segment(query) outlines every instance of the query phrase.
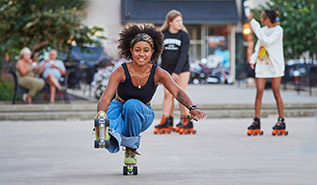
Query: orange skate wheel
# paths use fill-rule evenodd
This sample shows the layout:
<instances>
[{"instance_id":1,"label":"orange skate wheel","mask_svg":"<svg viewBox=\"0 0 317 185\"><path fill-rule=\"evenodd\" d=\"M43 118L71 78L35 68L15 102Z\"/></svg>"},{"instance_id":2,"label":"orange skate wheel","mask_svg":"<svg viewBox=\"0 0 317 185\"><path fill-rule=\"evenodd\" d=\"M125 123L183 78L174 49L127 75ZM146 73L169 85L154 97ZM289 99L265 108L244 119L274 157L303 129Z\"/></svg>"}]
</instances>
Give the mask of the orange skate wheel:
<instances>
[{"instance_id":1,"label":"orange skate wheel","mask_svg":"<svg viewBox=\"0 0 317 185\"><path fill-rule=\"evenodd\" d=\"M248 136L251 136L252 134L252 130L249 129L247 133Z\"/></svg>"},{"instance_id":2,"label":"orange skate wheel","mask_svg":"<svg viewBox=\"0 0 317 185\"><path fill-rule=\"evenodd\" d=\"M285 131L284 135L287 136L288 135L288 131Z\"/></svg>"},{"instance_id":3,"label":"orange skate wheel","mask_svg":"<svg viewBox=\"0 0 317 185\"><path fill-rule=\"evenodd\" d=\"M192 134L196 134L196 130L192 130Z\"/></svg>"},{"instance_id":4,"label":"orange skate wheel","mask_svg":"<svg viewBox=\"0 0 317 185\"><path fill-rule=\"evenodd\" d=\"M262 131L260 131L260 135L263 135L264 132Z\"/></svg>"}]
</instances>

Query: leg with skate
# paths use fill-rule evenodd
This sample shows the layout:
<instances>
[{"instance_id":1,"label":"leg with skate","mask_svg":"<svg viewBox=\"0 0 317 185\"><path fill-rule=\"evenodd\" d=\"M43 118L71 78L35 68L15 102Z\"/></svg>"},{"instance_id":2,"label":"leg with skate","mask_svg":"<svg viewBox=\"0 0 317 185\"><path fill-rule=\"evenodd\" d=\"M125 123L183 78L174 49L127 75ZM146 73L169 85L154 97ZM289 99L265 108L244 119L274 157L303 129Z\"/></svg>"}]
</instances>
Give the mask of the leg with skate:
<instances>
[{"instance_id":1,"label":"leg with skate","mask_svg":"<svg viewBox=\"0 0 317 185\"><path fill-rule=\"evenodd\" d=\"M177 124L176 125L174 130L172 131L179 132L180 128L181 124L182 126L182 121L185 117L186 116L181 116L180 118L180 122Z\"/></svg>"},{"instance_id":2,"label":"leg with skate","mask_svg":"<svg viewBox=\"0 0 317 185\"><path fill-rule=\"evenodd\" d=\"M277 135L278 136L282 136L282 135L286 136L288 135L288 131L286 131L286 125L285 120L284 118L280 118L279 116L278 121L273 128L272 134L273 136Z\"/></svg>"},{"instance_id":3,"label":"leg with skate","mask_svg":"<svg viewBox=\"0 0 317 185\"><path fill-rule=\"evenodd\" d=\"M253 122L252 123L248 128L248 130L247 135L249 136L253 135L254 136L259 135L263 135L263 131L261 131L260 119L258 118L254 118Z\"/></svg>"},{"instance_id":4,"label":"leg with skate","mask_svg":"<svg viewBox=\"0 0 317 185\"><path fill-rule=\"evenodd\" d=\"M173 129L173 124L172 126L170 125L171 119L171 117L163 116L162 117L162 118L159 124L155 126L154 134L166 134L164 133L170 134ZM172 128L169 127L171 126Z\"/></svg>"},{"instance_id":5,"label":"leg with skate","mask_svg":"<svg viewBox=\"0 0 317 185\"><path fill-rule=\"evenodd\" d=\"M108 132L109 128L109 123L110 125L109 119L107 119L105 112L101 111L103 112L98 113L94 121L94 126L93 130L95 133L96 139L94 142L94 147L97 148L108 148L110 145L110 136Z\"/></svg>"},{"instance_id":6,"label":"leg with skate","mask_svg":"<svg viewBox=\"0 0 317 185\"><path fill-rule=\"evenodd\" d=\"M132 149L127 147L125 148L124 157L124 163L125 165L123 167L123 175L133 174L134 175L138 175L138 169L136 165L137 163L137 155L139 155L139 153L135 150L137 149Z\"/></svg>"},{"instance_id":7,"label":"leg with skate","mask_svg":"<svg viewBox=\"0 0 317 185\"><path fill-rule=\"evenodd\" d=\"M179 127L179 134L189 134L193 133L191 134L196 134L196 130L193 129L193 123L191 118L189 117L191 116L184 116L182 120L181 121L181 125Z\"/></svg>"}]
</instances>

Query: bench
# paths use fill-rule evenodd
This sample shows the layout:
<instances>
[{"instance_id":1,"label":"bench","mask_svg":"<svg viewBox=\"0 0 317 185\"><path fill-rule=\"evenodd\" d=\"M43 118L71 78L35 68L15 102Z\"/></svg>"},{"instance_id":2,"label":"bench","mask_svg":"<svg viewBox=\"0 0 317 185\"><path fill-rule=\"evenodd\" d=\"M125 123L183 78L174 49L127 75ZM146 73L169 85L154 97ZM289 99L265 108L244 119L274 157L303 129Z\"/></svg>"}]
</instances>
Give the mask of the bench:
<instances>
[{"instance_id":1,"label":"bench","mask_svg":"<svg viewBox=\"0 0 317 185\"><path fill-rule=\"evenodd\" d=\"M26 89L20 86L18 82L17 71L15 70L10 70L9 72L13 77L15 90L14 88L14 95L12 100L12 104L16 104L16 102L18 94L28 93L28 89ZM67 70L65 77L60 80L60 84L67 88L63 91L58 91L60 90L56 89L56 94L58 93L62 93L63 95L64 100L65 104L66 104L70 103L70 99L68 94L67 92L69 76L72 73L76 71L73 69L69 69L71 70ZM49 83L45 83L45 85L41 91L38 93L50 93Z\"/></svg>"}]
</instances>

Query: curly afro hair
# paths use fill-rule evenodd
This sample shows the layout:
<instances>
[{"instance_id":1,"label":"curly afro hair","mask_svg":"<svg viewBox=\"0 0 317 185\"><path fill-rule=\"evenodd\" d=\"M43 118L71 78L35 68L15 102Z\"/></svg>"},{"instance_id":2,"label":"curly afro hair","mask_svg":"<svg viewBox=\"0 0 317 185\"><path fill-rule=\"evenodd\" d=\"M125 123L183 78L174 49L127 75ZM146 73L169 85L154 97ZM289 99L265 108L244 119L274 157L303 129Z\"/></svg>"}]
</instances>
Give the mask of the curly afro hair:
<instances>
[{"instance_id":1,"label":"curly afro hair","mask_svg":"<svg viewBox=\"0 0 317 185\"><path fill-rule=\"evenodd\" d=\"M151 57L151 61L154 61L158 59L158 58L161 54L163 50L163 41L164 37L161 31L156 30L155 27L147 25L141 26L136 25L132 25L127 28L120 33L119 46L118 46L120 58L121 57L128 59L132 59L132 55L130 51L130 44L137 34L141 33L145 33L149 35L153 39L154 45L154 51Z\"/></svg>"}]
</instances>

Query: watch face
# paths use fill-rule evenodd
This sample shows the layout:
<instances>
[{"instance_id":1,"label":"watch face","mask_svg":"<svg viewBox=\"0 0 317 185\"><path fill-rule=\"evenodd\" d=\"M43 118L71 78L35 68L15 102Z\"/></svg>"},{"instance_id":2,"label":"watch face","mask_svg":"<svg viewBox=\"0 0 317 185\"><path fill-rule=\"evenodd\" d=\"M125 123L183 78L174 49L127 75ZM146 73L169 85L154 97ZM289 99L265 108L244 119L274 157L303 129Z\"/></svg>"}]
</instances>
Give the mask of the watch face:
<instances>
[{"instance_id":1,"label":"watch face","mask_svg":"<svg viewBox=\"0 0 317 185\"><path fill-rule=\"evenodd\" d=\"M197 106L196 105L192 105L189 110L191 111L192 110L197 109Z\"/></svg>"}]
</instances>

